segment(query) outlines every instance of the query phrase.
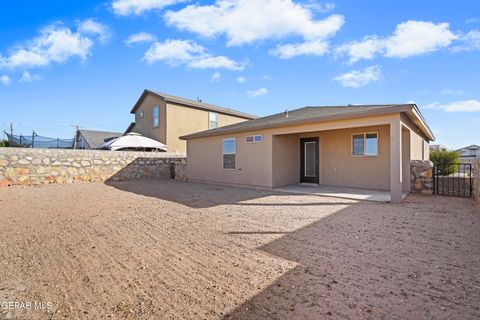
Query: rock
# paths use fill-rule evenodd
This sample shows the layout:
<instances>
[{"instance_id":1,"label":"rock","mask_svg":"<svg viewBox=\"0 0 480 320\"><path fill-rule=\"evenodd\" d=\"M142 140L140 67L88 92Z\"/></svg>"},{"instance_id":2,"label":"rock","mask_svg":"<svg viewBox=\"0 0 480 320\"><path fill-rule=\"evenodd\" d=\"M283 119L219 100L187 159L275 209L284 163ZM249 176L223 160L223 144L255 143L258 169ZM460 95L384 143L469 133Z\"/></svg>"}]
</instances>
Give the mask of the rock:
<instances>
[{"instance_id":1,"label":"rock","mask_svg":"<svg viewBox=\"0 0 480 320\"><path fill-rule=\"evenodd\" d=\"M48 158L44 158L42 161L44 165L49 165L51 162L52 161Z\"/></svg>"},{"instance_id":2,"label":"rock","mask_svg":"<svg viewBox=\"0 0 480 320\"><path fill-rule=\"evenodd\" d=\"M21 168L16 168L15 170L15 174L18 175L28 175L30 171L29 169L24 167L19 167Z\"/></svg>"},{"instance_id":3,"label":"rock","mask_svg":"<svg viewBox=\"0 0 480 320\"><path fill-rule=\"evenodd\" d=\"M84 168L85 167L91 166L91 163L89 161L83 160L82 159L81 164Z\"/></svg>"},{"instance_id":4,"label":"rock","mask_svg":"<svg viewBox=\"0 0 480 320\"><path fill-rule=\"evenodd\" d=\"M9 161L7 160L0 159L0 167L9 165Z\"/></svg>"},{"instance_id":5,"label":"rock","mask_svg":"<svg viewBox=\"0 0 480 320\"><path fill-rule=\"evenodd\" d=\"M46 171L45 167L41 166L43 167L38 167L36 171L37 174L44 174Z\"/></svg>"},{"instance_id":6,"label":"rock","mask_svg":"<svg viewBox=\"0 0 480 320\"><path fill-rule=\"evenodd\" d=\"M0 182L0 187L7 187L11 185L11 181L6 179L1 179Z\"/></svg>"}]
</instances>

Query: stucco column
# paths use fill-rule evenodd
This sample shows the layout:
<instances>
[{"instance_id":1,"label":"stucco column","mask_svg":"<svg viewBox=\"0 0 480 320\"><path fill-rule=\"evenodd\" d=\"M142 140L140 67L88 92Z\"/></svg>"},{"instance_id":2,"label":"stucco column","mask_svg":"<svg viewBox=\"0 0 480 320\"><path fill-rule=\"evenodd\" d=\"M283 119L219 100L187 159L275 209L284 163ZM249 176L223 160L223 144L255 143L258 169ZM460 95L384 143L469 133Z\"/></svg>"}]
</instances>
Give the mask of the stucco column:
<instances>
[{"instance_id":1,"label":"stucco column","mask_svg":"<svg viewBox=\"0 0 480 320\"><path fill-rule=\"evenodd\" d=\"M396 119L391 121L390 126L390 183L391 199L391 203L402 203L402 129L400 119Z\"/></svg>"}]
</instances>

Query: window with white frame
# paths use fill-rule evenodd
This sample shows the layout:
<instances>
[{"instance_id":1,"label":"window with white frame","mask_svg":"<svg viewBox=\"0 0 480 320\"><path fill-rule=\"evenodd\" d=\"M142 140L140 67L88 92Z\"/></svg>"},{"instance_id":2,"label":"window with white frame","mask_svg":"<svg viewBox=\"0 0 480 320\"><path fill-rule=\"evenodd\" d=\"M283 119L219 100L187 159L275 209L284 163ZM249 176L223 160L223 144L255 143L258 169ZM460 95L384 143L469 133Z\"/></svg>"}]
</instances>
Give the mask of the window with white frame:
<instances>
[{"instance_id":1,"label":"window with white frame","mask_svg":"<svg viewBox=\"0 0 480 320\"><path fill-rule=\"evenodd\" d=\"M365 133L357 133L352 135L352 156L374 156L378 155L378 132L367 132Z\"/></svg>"},{"instance_id":2,"label":"window with white frame","mask_svg":"<svg viewBox=\"0 0 480 320\"><path fill-rule=\"evenodd\" d=\"M209 112L209 129L213 129L218 127L218 114L214 112Z\"/></svg>"},{"instance_id":3,"label":"window with white frame","mask_svg":"<svg viewBox=\"0 0 480 320\"><path fill-rule=\"evenodd\" d=\"M159 107L154 105L152 114L153 118L153 127L155 128L159 126Z\"/></svg>"},{"instance_id":4,"label":"window with white frame","mask_svg":"<svg viewBox=\"0 0 480 320\"><path fill-rule=\"evenodd\" d=\"M222 147L223 161L223 169L235 169L236 167L236 139L234 138L225 138L227 139L223 139Z\"/></svg>"},{"instance_id":5,"label":"window with white frame","mask_svg":"<svg viewBox=\"0 0 480 320\"><path fill-rule=\"evenodd\" d=\"M262 142L263 140L263 136L261 135L250 135L245 137L245 141L248 143L255 143Z\"/></svg>"}]
</instances>

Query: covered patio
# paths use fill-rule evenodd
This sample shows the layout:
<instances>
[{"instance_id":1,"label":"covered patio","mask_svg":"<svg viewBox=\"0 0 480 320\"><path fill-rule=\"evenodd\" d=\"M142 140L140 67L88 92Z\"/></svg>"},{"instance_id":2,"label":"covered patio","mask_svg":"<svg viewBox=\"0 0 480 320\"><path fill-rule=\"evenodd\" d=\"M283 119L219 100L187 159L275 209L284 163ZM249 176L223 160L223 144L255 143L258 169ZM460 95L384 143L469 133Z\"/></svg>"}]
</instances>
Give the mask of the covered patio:
<instances>
[{"instance_id":1,"label":"covered patio","mask_svg":"<svg viewBox=\"0 0 480 320\"><path fill-rule=\"evenodd\" d=\"M291 194L291 193L309 195L325 196L338 198L342 198L356 200L362 200L378 202L390 202L391 198L390 191L347 187L332 186L302 183L275 188L273 189L276 191L283 192ZM409 194L404 191L401 198L404 198Z\"/></svg>"}]
</instances>

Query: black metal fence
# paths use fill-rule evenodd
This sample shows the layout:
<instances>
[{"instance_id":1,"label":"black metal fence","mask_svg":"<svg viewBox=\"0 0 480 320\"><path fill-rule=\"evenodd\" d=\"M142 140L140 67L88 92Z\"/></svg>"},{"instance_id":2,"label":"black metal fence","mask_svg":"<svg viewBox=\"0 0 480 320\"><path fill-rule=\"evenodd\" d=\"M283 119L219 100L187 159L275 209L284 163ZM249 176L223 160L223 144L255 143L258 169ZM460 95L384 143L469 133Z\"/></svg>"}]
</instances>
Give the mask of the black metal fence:
<instances>
[{"instance_id":1,"label":"black metal fence","mask_svg":"<svg viewBox=\"0 0 480 320\"><path fill-rule=\"evenodd\" d=\"M472 197L473 193L473 184L474 174L472 170L472 165L469 163L448 163L444 164L434 165L433 172L434 194L461 197Z\"/></svg>"},{"instance_id":2,"label":"black metal fence","mask_svg":"<svg viewBox=\"0 0 480 320\"><path fill-rule=\"evenodd\" d=\"M52 138L40 136L33 132L32 135L25 136L20 134L21 135L15 135L4 132L8 139L9 147L28 148L36 148L73 149L74 145L74 139L68 139Z\"/></svg>"}]
</instances>

